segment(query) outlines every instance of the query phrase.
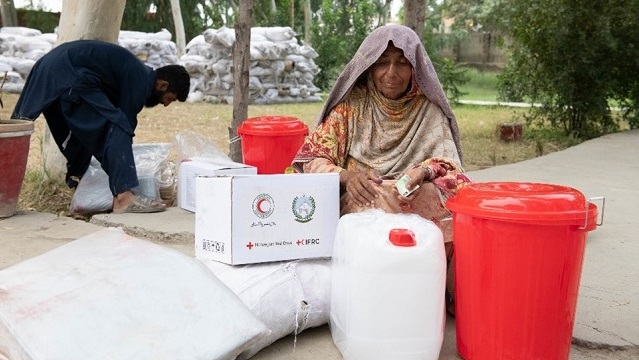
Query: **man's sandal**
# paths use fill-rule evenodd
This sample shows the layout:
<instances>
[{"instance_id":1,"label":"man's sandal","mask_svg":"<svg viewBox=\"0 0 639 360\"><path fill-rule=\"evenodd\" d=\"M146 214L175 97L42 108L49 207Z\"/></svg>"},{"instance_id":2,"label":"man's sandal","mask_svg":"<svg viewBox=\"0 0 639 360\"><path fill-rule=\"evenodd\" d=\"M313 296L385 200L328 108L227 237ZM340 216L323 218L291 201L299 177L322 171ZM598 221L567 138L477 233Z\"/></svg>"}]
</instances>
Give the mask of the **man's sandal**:
<instances>
[{"instance_id":1,"label":"man's sandal","mask_svg":"<svg viewBox=\"0 0 639 360\"><path fill-rule=\"evenodd\" d=\"M166 206L162 202L140 195L133 202L123 209L113 210L113 214L132 213L149 213L160 212L166 210Z\"/></svg>"}]
</instances>

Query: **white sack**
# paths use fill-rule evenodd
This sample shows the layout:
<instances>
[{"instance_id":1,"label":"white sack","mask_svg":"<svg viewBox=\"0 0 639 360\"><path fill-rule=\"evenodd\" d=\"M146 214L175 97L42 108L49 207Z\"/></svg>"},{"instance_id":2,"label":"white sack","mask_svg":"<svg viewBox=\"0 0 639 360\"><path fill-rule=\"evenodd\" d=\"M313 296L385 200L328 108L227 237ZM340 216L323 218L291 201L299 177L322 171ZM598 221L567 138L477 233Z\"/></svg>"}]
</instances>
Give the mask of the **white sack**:
<instances>
[{"instance_id":1,"label":"white sack","mask_svg":"<svg viewBox=\"0 0 639 360\"><path fill-rule=\"evenodd\" d=\"M262 338L244 352L238 356L238 360L248 359L265 347L279 339L290 334L298 334L305 329L322 325L328 322L330 314L330 259L319 259L253 264L241 266L233 266L206 259L199 259L225 284L238 296L257 318L261 320L271 331L270 335Z\"/></svg>"},{"instance_id":2,"label":"white sack","mask_svg":"<svg viewBox=\"0 0 639 360\"><path fill-rule=\"evenodd\" d=\"M277 42L291 40L295 39L295 32L289 27L252 27L251 30L251 36L262 36L271 41L275 41Z\"/></svg>"},{"instance_id":3,"label":"white sack","mask_svg":"<svg viewBox=\"0 0 639 360\"><path fill-rule=\"evenodd\" d=\"M15 27L6 26L4 27L0 27L0 33L7 34L11 34L23 36L37 36L42 35L41 31L37 29L35 29L24 27L17 26Z\"/></svg>"},{"instance_id":4,"label":"white sack","mask_svg":"<svg viewBox=\"0 0 639 360\"><path fill-rule=\"evenodd\" d=\"M163 41L171 41L172 35L167 29L163 29L160 31L155 33L151 33L136 31L121 30L119 33L119 39L125 38L134 39L152 40Z\"/></svg>"},{"instance_id":5,"label":"white sack","mask_svg":"<svg viewBox=\"0 0 639 360\"><path fill-rule=\"evenodd\" d=\"M92 158L90 165L77 186L69 206L69 212L76 214L82 214L104 212L112 209L113 201L113 196L109 187L109 177L96 159ZM135 193L157 200L161 200L159 178L158 172L170 154L173 143L149 143L145 144L133 144L132 148L139 185L131 190Z\"/></svg>"},{"instance_id":6,"label":"white sack","mask_svg":"<svg viewBox=\"0 0 639 360\"><path fill-rule=\"evenodd\" d=\"M3 76L5 72L8 72L13 71L13 67L9 64L0 61L0 76Z\"/></svg>"},{"instance_id":7,"label":"white sack","mask_svg":"<svg viewBox=\"0 0 639 360\"><path fill-rule=\"evenodd\" d=\"M0 271L0 353L13 360L55 360L134 359L139 360L210 359L231 360L269 332L251 313L238 298L198 261L175 250L126 235L121 229L107 228L66 244L44 254Z\"/></svg>"}]
</instances>

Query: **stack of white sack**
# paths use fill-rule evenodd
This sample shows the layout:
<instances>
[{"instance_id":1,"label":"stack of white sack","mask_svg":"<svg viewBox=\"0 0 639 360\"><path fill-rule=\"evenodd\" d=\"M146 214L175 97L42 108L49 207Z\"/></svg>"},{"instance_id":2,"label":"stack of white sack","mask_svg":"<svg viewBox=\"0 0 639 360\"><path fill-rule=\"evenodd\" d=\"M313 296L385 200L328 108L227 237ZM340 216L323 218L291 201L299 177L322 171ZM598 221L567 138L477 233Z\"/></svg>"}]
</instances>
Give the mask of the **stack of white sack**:
<instances>
[{"instance_id":1,"label":"stack of white sack","mask_svg":"<svg viewBox=\"0 0 639 360\"><path fill-rule=\"evenodd\" d=\"M2 90L9 93L20 93L28 75L36 61L53 48L56 44L58 34L52 33L41 33L40 30L23 27L1 27L0 32L0 82L5 78ZM149 66L155 69L166 65L179 64L176 44L171 39L172 35L167 29L162 29L159 33L149 33L123 30L119 32L118 44L134 53L139 59Z\"/></svg>"},{"instance_id":2,"label":"stack of white sack","mask_svg":"<svg viewBox=\"0 0 639 360\"><path fill-rule=\"evenodd\" d=\"M155 69L168 65L177 64L179 61L176 44L171 40L172 35L167 29L163 29L156 33L148 33L136 31L129 31L123 30L119 32L118 42L122 47L126 48L136 55L137 58L144 62L149 66Z\"/></svg>"},{"instance_id":3,"label":"stack of white sack","mask_svg":"<svg viewBox=\"0 0 639 360\"><path fill-rule=\"evenodd\" d=\"M12 93L20 93L24 85L27 76L36 61L50 50L54 46L57 36L54 34L43 34L39 30L22 27L2 27L0 30L0 82L4 82L2 89L3 92Z\"/></svg>"},{"instance_id":4,"label":"stack of white sack","mask_svg":"<svg viewBox=\"0 0 639 360\"><path fill-rule=\"evenodd\" d=\"M253 27L251 31L249 82L249 99L251 103L262 104L321 101L319 90L313 83L314 77L320 70L313 60L319 54L306 43L299 44L291 27ZM187 44L184 55L180 56L180 61L187 69L193 78L189 102L202 100L214 103L232 103L234 82L232 68L233 64L232 47L235 42L235 33L233 29L223 27L219 29L208 29Z\"/></svg>"}]
</instances>

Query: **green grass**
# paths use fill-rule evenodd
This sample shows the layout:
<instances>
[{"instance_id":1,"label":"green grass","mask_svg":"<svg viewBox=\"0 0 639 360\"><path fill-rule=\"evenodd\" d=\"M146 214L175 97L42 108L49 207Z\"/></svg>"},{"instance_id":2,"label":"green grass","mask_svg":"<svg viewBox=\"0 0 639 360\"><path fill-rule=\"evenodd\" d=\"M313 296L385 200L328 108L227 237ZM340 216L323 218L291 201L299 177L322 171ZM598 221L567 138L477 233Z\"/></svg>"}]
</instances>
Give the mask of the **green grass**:
<instances>
[{"instance_id":1,"label":"green grass","mask_svg":"<svg viewBox=\"0 0 639 360\"><path fill-rule=\"evenodd\" d=\"M466 68L466 74L469 78L469 81L465 84L459 87L460 91L465 94L460 97L460 100L470 100L493 101L497 101L497 96L498 94L497 89L498 81L497 77L499 73L491 71L481 71L471 68Z\"/></svg>"}]
</instances>

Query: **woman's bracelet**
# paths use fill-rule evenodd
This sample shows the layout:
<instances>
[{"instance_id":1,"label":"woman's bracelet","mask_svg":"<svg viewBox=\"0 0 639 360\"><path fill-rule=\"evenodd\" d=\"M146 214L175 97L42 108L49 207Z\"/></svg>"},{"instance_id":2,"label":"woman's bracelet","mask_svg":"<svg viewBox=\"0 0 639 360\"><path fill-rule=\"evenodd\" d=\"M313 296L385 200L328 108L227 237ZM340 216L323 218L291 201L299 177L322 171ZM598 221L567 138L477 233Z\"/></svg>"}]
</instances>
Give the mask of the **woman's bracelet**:
<instances>
[{"instance_id":1,"label":"woman's bracelet","mask_svg":"<svg viewBox=\"0 0 639 360\"><path fill-rule=\"evenodd\" d=\"M414 166L413 165L413 169L416 168L420 168L426 171L426 175L424 179L426 181L430 180L436 177L435 171L429 166L428 165L424 165L421 163Z\"/></svg>"}]
</instances>

